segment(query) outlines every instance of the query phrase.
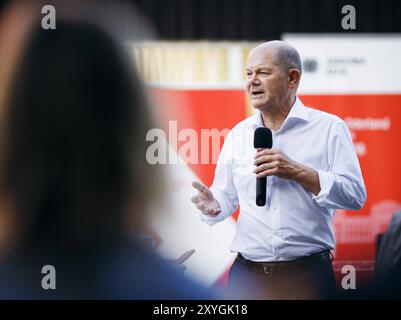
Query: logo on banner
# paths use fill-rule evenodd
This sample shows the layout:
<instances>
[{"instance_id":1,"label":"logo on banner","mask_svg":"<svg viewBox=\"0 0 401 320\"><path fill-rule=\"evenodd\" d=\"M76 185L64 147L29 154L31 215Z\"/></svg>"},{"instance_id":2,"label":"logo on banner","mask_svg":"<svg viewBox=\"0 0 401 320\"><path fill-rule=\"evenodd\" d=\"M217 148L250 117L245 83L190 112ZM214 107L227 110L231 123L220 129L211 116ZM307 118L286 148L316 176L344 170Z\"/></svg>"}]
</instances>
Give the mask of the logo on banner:
<instances>
[{"instance_id":1,"label":"logo on banner","mask_svg":"<svg viewBox=\"0 0 401 320\"><path fill-rule=\"evenodd\" d=\"M316 71L318 67L318 63L316 59L306 59L304 60L303 61L303 68L305 72L310 72L308 73L316 72Z\"/></svg>"}]
</instances>

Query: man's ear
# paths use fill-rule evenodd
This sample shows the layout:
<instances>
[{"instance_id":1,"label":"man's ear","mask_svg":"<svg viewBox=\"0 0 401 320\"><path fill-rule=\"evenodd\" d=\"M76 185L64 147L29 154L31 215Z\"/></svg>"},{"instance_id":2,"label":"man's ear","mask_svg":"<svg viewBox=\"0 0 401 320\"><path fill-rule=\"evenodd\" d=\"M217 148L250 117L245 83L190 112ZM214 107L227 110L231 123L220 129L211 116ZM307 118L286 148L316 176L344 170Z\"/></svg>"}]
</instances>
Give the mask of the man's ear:
<instances>
[{"instance_id":1,"label":"man's ear","mask_svg":"<svg viewBox=\"0 0 401 320\"><path fill-rule=\"evenodd\" d=\"M290 69L288 72L288 87L291 89L295 88L299 85L301 74L299 70L295 69Z\"/></svg>"}]
</instances>

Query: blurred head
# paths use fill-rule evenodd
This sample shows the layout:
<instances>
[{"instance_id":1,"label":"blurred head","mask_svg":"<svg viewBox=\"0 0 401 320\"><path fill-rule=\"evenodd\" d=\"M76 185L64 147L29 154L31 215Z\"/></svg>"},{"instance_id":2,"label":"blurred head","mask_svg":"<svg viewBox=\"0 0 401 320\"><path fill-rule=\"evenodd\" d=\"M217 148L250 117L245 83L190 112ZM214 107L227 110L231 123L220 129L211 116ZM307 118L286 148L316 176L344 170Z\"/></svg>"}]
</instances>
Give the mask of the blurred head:
<instances>
[{"instance_id":1,"label":"blurred head","mask_svg":"<svg viewBox=\"0 0 401 320\"><path fill-rule=\"evenodd\" d=\"M280 41L271 41L262 44L256 47L250 52L247 63L246 73L247 77L246 88L251 100L253 107L262 111L271 112L275 112L279 110L283 107L293 103L300 80L302 69L300 57L296 49L284 42Z\"/></svg>"},{"instance_id":2,"label":"blurred head","mask_svg":"<svg viewBox=\"0 0 401 320\"><path fill-rule=\"evenodd\" d=\"M130 61L116 42L100 28L85 23L57 21L57 30L43 30L38 27L32 33L22 53L11 84L1 122L2 139L0 145L0 208L8 208L0 211L0 216L8 215L13 234L17 235L17 243L24 245L51 246L55 248L69 247L90 248L124 237L126 232L138 231L142 228L144 215L151 196L157 198L159 184L153 184L160 171L146 162L146 132L153 127L143 88Z\"/></svg>"}]
</instances>

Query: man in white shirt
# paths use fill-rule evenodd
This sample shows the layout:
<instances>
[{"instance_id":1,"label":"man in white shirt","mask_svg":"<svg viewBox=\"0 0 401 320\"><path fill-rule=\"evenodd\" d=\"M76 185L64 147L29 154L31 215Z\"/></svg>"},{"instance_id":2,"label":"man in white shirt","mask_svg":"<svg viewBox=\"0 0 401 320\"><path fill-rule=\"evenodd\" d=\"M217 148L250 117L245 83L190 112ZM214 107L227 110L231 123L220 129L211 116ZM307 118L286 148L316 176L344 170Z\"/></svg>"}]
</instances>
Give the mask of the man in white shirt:
<instances>
[{"instance_id":1,"label":"man in white shirt","mask_svg":"<svg viewBox=\"0 0 401 320\"><path fill-rule=\"evenodd\" d=\"M216 168L214 182L210 189L198 182L192 183L198 192L191 200L202 213L201 218L210 225L228 218L240 205L236 234L230 249L239 254L229 273L229 288L240 288L242 298L331 298L335 292L335 283L330 250L335 248L332 219L336 209L356 210L361 208L366 200L366 192L359 164L348 127L341 119L334 115L306 107L296 95L302 72L301 60L296 49L283 41L270 41L253 48L248 58L246 88L253 106L258 112L235 126L226 137ZM254 129L264 126L272 130L273 149L253 149ZM266 205L262 207L256 206L256 177L267 177L267 188Z\"/></svg>"}]
</instances>

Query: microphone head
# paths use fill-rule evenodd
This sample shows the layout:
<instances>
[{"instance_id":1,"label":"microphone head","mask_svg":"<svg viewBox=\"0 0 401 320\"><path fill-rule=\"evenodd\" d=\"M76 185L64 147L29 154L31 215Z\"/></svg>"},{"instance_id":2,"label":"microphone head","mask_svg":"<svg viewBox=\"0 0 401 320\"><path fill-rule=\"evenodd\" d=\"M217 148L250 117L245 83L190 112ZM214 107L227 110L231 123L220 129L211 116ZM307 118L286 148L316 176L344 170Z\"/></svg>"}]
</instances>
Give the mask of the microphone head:
<instances>
[{"instance_id":1,"label":"microphone head","mask_svg":"<svg viewBox=\"0 0 401 320\"><path fill-rule=\"evenodd\" d=\"M260 127L255 130L254 137L254 148L272 148L273 142L272 133L270 129L264 127Z\"/></svg>"}]
</instances>

